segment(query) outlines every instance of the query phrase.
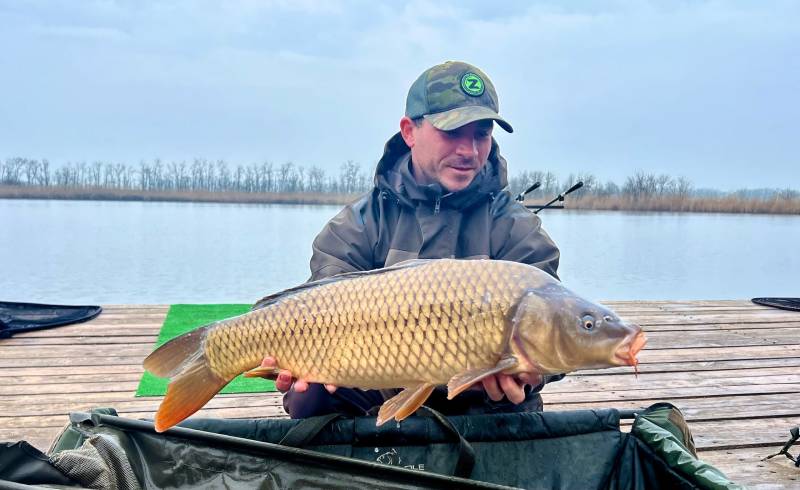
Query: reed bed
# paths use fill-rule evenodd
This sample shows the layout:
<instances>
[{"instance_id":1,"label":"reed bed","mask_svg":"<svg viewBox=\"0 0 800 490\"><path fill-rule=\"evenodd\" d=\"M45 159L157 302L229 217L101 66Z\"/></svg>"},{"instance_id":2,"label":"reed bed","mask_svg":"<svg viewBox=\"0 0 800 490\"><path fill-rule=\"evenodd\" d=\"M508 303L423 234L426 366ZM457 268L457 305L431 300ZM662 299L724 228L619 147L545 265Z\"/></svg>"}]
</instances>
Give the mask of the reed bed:
<instances>
[{"instance_id":1,"label":"reed bed","mask_svg":"<svg viewBox=\"0 0 800 490\"><path fill-rule=\"evenodd\" d=\"M175 191L146 191L138 190L97 188L91 187L77 188L11 186L0 186L0 198L17 199L93 200L197 202L261 204L297 204L320 205L342 205L353 201L359 196L355 194L344 194L301 192L272 192L268 193L248 192Z\"/></svg>"},{"instance_id":2,"label":"reed bed","mask_svg":"<svg viewBox=\"0 0 800 490\"><path fill-rule=\"evenodd\" d=\"M622 196L580 196L567 200L567 208L573 209L635 211L685 212L704 213L777 214L789 215L800 214L800 198L773 197L768 199L746 198L735 196L708 197L680 196L635 197Z\"/></svg>"},{"instance_id":3,"label":"reed bed","mask_svg":"<svg viewBox=\"0 0 800 490\"><path fill-rule=\"evenodd\" d=\"M358 194L319 193L305 192L271 192L267 193L249 192L173 191L149 191L87 187L78 188L21 186L0 186L0 198L17 199L98 200L198 202L272 204L341 205L357 200ZM800 198L778 196L764 199L735 196L710 197L680 196L667 196L633 197L624 195L604 196L585 195L566 198L567 209L626 211L765 214L800 215ZM529 200L525 204L536 205Z\"/></svg>"}]
</instances>

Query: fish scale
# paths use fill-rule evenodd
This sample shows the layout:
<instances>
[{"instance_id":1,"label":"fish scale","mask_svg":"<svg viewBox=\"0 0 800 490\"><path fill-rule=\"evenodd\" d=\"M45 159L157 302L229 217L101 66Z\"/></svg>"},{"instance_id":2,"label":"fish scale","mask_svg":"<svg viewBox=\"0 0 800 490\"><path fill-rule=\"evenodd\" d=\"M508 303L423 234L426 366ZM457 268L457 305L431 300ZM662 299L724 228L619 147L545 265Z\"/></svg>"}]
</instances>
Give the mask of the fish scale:
<instances>
[{"instance_id":1,"label":"fish scale","mask_svg":"<svg viewBox=\"0 0 800 490\"><path fill-rule=\"evenodd\" d=\"M436 385L447 384L450 399L486 377L499 373L553 374L594 367L637 363L635 356L646 342L639 326L627 324L607 309L576 296L549 275L530 265L506 261L441 259L411 261L380 270L345 274L294 288L263 298L250 313L211 324L166 342L144 360L145 368L158 376L172 378L156 417L156 430L164 430L195 412L237 375L274 376L276 369L258 366L267 355L276 359L279 367L306 381L367 389L406 388L382 405L376 423L408 417L425 401Z\"/></svg>"},{"instance_id":2,"label":"fish scale","mask_svg":"<svg viewBox=\"0 0 800 490\"><path fill-rule=\"evenodd\" d=\"M465 268L443 261L438 267L417 268L339 282L301 292L251 314L252 320L223 326L209 332L205 344L205 354L214 373L223 378L239 375L245 366L257 364L267 355L275 357L282 368L301 374L310 381L368 388L396 388L397 379L412 376L434 382L444 383L458 371L497 360L486 357L500 355L505 327L504 313L515 298L522 294L522 286L506 287L511 282L495 276L513 277L526 269L503 266ZM500 303L484 303L484 293L499 299ZM399 349L398 340L410 349ZM248 345L243 357L240 345Z\"/></svg>"}]
</instances>

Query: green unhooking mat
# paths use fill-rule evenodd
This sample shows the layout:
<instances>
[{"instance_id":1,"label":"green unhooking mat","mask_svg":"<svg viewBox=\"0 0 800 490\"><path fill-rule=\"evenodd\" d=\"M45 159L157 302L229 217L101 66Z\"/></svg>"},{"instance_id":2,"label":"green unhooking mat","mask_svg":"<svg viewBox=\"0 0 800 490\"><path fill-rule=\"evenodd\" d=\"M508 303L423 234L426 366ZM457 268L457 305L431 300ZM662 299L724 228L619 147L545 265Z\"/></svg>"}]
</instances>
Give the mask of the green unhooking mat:
<instances>
[{"instance_id":1,"label":"green unhooking mat","mask_svg":"<svg viewBox=\"0 0 800 490\"><path fill-rule=\"evenodd\" d=\"M157 340L156 347L175 337L199 327L215 321L243 314L249 311L251 305L245 304L173 304L170 308ZM247 393L275 391L275 387L272 381L256 378L245 378L239 375L220 392L223 393ZM136 396L163 396L166 392L168 382L167 378L159 378L145 371L137 389Z\"/></svg>"}]
</instances>

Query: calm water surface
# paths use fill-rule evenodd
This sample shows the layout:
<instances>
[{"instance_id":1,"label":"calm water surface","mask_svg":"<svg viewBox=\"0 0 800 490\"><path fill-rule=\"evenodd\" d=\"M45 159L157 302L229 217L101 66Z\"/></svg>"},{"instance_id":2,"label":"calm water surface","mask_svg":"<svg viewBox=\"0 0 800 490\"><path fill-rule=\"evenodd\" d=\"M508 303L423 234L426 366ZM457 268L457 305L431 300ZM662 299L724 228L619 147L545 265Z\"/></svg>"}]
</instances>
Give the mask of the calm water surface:
<instances>
[{"instance_id":1,"label":"calm water surface","mask_svg":"<svg viewBox=\"0 0 800 490\"><path fill-rule=\"evenodd\" d=\"M338 210L338 206L243 205L231 204L23 200L0 200L0 300L57 303L201 303L248 302L307 280L312 238ZM800 296L800 216L595 212L552 210L540 213L545 227L562 250L560 277L569 287L595 300L628 299L746 299L756 296Z\"/></svg>"}]
</instances>

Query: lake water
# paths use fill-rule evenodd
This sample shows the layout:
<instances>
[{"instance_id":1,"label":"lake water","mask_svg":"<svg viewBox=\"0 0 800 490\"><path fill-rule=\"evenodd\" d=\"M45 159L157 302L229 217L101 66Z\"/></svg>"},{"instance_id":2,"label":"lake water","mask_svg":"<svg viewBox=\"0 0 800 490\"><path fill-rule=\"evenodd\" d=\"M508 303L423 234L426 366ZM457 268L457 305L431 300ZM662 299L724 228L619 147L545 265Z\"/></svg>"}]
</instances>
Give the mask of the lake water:
<instances>
[{"instance_id":1,"label":"lake water","mask_svg":"<svg viewBox=\"0 0 800 490\"><path fill-rule=\"evenodd\" d=\"M328 206L25 200L0 200L0 300L54 303L250 303L265 295L306 281L313 237L340 207ZM800 216L599 212L550 210L541 212L544 226L562 250L560 276L566 285L594 300L651 299L747 299L757 296L800 296Z\"/></svg>"}]
</instances>

